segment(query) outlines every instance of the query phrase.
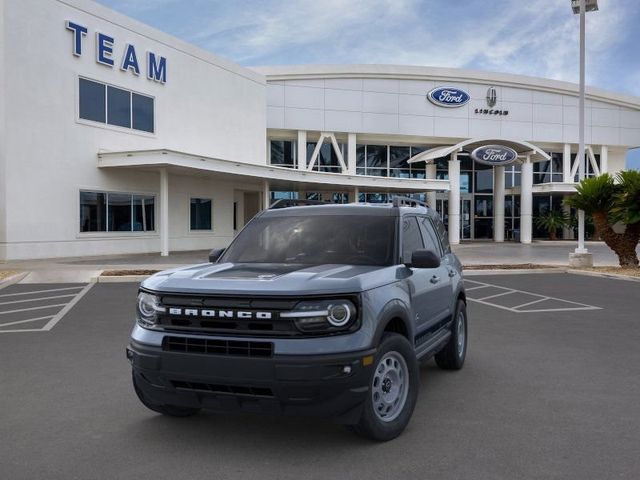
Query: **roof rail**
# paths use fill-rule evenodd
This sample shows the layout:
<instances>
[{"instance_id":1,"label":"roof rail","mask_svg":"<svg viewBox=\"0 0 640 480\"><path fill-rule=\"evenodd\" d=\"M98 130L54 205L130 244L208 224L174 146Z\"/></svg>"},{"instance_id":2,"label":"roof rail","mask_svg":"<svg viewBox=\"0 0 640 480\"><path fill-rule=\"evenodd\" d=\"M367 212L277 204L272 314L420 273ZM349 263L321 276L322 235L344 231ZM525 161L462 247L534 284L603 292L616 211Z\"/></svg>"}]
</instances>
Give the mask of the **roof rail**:
<instances>
[{"instance_id":1,"label":"roof rail","mask_svg":"<svg viewBox=\"0 0 640 480\"><path fill-rule=\"evenodd\" d=\"M409 197L403 196L393 196L392 203L393 207L402 207L400 206L415 207L421 206L429 209L429 205L426 203Z\"/></svg>"},{"instance_id":2,"label":"roof rail","mask_svg":"<svg viewBox=\"0 0 640 480\"><path fill-rule=\"evenodd\" d=\"M270 205L269 209L277 209L298 206L326 205L330 204L324 201L303 199L278 199Z\"/></svg>"}]
</instances>

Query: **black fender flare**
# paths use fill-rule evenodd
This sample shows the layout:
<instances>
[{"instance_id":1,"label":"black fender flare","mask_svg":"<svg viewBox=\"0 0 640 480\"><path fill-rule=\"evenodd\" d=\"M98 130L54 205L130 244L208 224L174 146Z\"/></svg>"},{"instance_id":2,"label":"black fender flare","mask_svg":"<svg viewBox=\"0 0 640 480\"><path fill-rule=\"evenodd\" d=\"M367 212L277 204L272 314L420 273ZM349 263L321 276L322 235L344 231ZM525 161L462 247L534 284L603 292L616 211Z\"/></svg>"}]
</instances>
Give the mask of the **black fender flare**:
<instances>
[{"instance_id":1,"label":"black fender flare","mask_svg":"<svg viewBox=\"0 0 640 480\"><path fill-rule=\"evenodd\" d=\"M415 330L412 320L411 322L411 311L405 303L397 299L395 299L388 302L383 308L379 315L378 325L377 326L373 338L373 347L377 347L380 343L385 330L388 325L393 319L398 318L403 322L407 335L408 341L414 346Z\"/></svg>"}]
</instances>

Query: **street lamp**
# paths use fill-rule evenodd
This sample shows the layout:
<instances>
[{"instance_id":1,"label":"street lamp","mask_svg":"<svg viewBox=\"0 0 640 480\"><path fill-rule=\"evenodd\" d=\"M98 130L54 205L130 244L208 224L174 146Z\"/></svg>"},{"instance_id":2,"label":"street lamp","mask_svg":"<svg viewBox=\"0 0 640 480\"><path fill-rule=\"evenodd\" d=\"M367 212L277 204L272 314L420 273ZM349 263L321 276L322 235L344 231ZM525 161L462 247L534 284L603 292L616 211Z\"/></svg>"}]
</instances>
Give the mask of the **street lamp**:
<instances>
[{"instance_id":1,"label":"street lamp","mask_svg":"<svg viewBox=\"0 0 640 480\"><path fill-rule=\"evenodd\" d=\"M579 181L584 180L586 167L585 163L585 65L585 13L591 11L598 11L598 5L597 0L571 0L572 12L580 15L580 69L579 92L579 134L578 163ZM592 264L592 258L585 247L585 214L583 210L578 210L578 245L574 252L576 262L582 264L587 263Z\"/></svg>"}]
</instances>

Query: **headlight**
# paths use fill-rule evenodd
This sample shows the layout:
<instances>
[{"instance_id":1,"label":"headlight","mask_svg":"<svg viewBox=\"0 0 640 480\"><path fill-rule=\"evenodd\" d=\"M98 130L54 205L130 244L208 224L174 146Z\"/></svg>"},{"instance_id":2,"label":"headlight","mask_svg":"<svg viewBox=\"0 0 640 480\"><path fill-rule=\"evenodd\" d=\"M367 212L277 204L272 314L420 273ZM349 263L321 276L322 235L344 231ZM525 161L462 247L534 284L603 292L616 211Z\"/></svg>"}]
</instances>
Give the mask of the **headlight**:
<instances>
[{"instance_id":1,"label":"headlight","mask_svg":"<svg viewBox=\"0 0 640 480\"><path fill-rule=\"evenodd\" d=\"M347 330L355 325L357 318L357 311L353 302L345 299L340 299L336 300L326 300L308 301L300 302L292 311L280 313L280 318L293 318L298 329L306 333L328 333Z\"/></svg>"},{"instance_id":2,"label":"headlight","mask_svg":"<svg viewBox=\"0 0 640 480\"><path fill-rule=\"evenodd\" d=\"M141 326L150 327L155 325L157 321L157 314L165 311L165 308L161 306L160 302L158 297L152 294L144 292L139 292L137 300L137 318L138 322Z\"/></svg>"}]
</instances>

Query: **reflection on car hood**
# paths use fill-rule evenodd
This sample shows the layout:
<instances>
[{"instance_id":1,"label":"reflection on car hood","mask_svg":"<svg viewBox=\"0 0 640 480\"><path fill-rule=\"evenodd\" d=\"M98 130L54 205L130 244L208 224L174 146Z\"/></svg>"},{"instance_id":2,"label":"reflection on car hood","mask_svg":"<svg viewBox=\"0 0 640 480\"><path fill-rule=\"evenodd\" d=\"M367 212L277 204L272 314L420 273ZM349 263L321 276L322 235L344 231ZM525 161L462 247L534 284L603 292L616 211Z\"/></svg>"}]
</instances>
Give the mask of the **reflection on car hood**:
<instances>
[{"instance_id":1,"label":"reflection on car hood","mask_svg":"<svg viewBox=\"0 0 640 480\"><path fill-rule=\"evenodd\" d=\"M209 263L165 271L154 275L143 282L142 287L155 291L189 293L226 294L239 295L247 294L262 295L301 295L361 292L393 282L397 279L398 266L385 267L375 266L330 265L270 264L236 264L232 263L214 264Z\"/></svg>"}]
</instances>

